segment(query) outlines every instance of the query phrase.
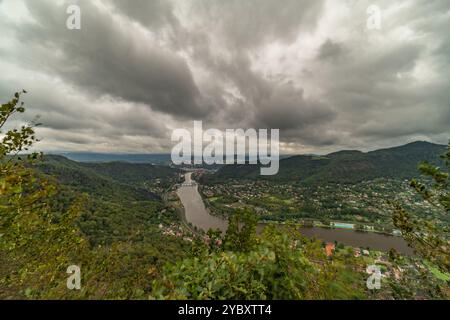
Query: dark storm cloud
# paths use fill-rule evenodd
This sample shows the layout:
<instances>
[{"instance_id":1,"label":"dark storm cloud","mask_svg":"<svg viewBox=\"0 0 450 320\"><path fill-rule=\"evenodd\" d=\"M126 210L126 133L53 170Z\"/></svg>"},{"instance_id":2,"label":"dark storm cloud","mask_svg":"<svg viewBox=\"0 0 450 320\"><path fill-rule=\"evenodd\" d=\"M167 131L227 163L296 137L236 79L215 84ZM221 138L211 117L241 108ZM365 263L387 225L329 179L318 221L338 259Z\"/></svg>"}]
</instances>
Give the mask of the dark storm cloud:
<instances>
[{"instance_id":1,"label":"dark storm cloud","mask_svg":"<svg viewBox=\"0 0 450 320\"><path fill-rule=\"evenodd\" d=\"M320 13L325 2L321 0L314 1L300 0L284 0L282 4L279 2L271 0L249 0L245 1L235 0L222 1L218 0L193 0L192 5L191 12L198 14L203 23L208 19L211 23L210 27L216 32L221 34L228 47L236 49L257 46L266 42L275 41L283 41L292 42L296 37L300 29L311 30L316 24Z\"/></svg>"},{"instance_id":2,"label":"dark storm cloud","mask_svg":"<svg viewBox=\"0 0 450 320\"><path fill-rule=\"evenodd\" d=\"M349 135L359 140L376 137L383 139L393 137L404 137L410 135L433 135L448 131L448 124L443 124L439 119L448 118L450 113L448 106L450 98L447 93L449 88L448 84L420 85L410 74L418 64L424 49L423 46L402 44L376 52L358 53L358 56L349 57L350 61L336 66L332 73L328 75L328 85L327 100L333 101L334 105L344 119L343 128L349 131Z\"/></svg>"},{"instance_id":3,"label":"dark storm cloud","mask_svg":"<svg viewBox=\"0 0 450 320\"><path fill-rule=\"evenodd\" d=\"M148 39L133 39L135 35L127 33L126 29L106 13L87 1L82 1L82 29L75 31L68 30L65 26L65 5L55 6L53 1L44 1L27 1L26 4L32 16L39 23L26 25L19 30L18 35L28 49L34 50L33 67L45 68L49 72L86 90L100 94L108 94L125 100L147 104L156 110L187 117L201 117L208 111L199 105L200 95L186 62L176 54L163 49L156 44L149 43Z\"/></svg>"},{"instance_id":4,"label":"dark storm cloud","mask_svg":"<svg viewBox=\"0 0 450 320\"><path fill-rule=\"evenodd\" d=\"M112 0L110 1L116 8L118 13L123 14L138 22L152 30L156 30L158 31L168 26L175 27L178 23L173 11L173 6L171 2L166 0L133 0L132 3L130 1L118 0Z\"/></svg>"},{"instance_id":5,"label":"dark storm cloud","mask_svg":"<svg viewBox=\"0 0 450 320\"><path fill-rule=\"evenodd\" d=\"M283 90L284 86L265 78L260 72L252 69L251 55L261 47L273 42L289 43L295 40L300 31L310 31L314 29L325 1L302 1L294 0L284 1L282 7L275 1L262 0L238 1L215 1L193 0L188 11L188 17L193 16L195 22L184 31L183 40L177 44L190 48L193 59L214 75L213 78L221 80L222 90L215 90L212 104L217 106L223 111L219 120L224 125L240 124L245 126L266 127L278 126L282 128L297 127L306 122L312 116L311 123L320 111L314 112L307 111L300 117L302 106L308 105L301 96L301 87L297 93L287 92L289 97L282 98L277 90ZM241 95L231 103L223 102L224 88L231 86ZM295 96L300 97L299 101L287 101ZM267 121L270 117L274 121ZM289 111L294 113L289 116Z\"/></svg>"},{"instance_id":6,"label":"dark storm cloud","mask_svg":"<svg viewBox=\"0 0 450 320\"><path fill-rule=\"evenodd\" d=\"M183 1L161 0L98 0L92 1L0 0L0 24L5 40L0 43L0 93L2 98L18 88L28 88L31 94L26 98L33 110L27 120L35 114L42 114L44 147L112 151L168 151L171 129L178 127L192 127L191 120L204 120L204 126L220 128L280 128L282 142L288 152L323 152L343 148L364 149L403 143L418 138L442 143L448 138L450 118L450 23L448 0L398 2L378 0L383 16L381 31L366 30L366 10L372 1L245 0L195 0ZM66 6L71 3L79 4L82 11L82 30L72 32L66 28ZM21 13L14 18L5 9ZM22 2L29 12L23 14Z\"/></svg>"},{"instance_id":7,"label":"dark storm cloud","mask_svg":"<svg viewBox=\"0 0 450 320\"><path fill-rule=\"evenodd\" d=\"M7 84L0 83L0 95L3 101L12 98L12 92L21 87L34 89L21 97L27 108L27 112L20 118L24 121L31 122L37 117L43 128L68 132L87 131L99 136L103 135L112 138L121 135L146 135L156 138L167 138L168 134L167 129L157 114L153 112L143 105L128 104L117 102L110 98L96 99L92 96L80 96L74 91L69 88L63 87L58 90L53 90L57 85L44 79L35 79L36 81L29 81L11 82Z\"/></svg>"},{"instance_id":8,"label":"dark storm cloud","mask_svg":"<svg viewBox=\"0 0 450 320\"><path fill-rule=\"evenodd\" d=\"M321 45L319 49L318 58L322 60L330 59L334 59L341 55L343 52L342 46L339 44L334 42L329 39Z\"/></svg>"},{"instance_id":9,"label":"dark storm cloud","mask_svg":"<svg viewBox=\"0 0 450 320\"><path fill-rule=\"evenodd\" d=\"M309 126L314 126L332 120L335 115L333 110L329 107L316 101L309 101L305 99L302 89L296 89L290 84L286 84L272 89L269 98L261 100L261 104L258 109L256 126L264 128L279 128L280 130L293 129L297 128L302 129Z\"/></svg>"}]
</instances>

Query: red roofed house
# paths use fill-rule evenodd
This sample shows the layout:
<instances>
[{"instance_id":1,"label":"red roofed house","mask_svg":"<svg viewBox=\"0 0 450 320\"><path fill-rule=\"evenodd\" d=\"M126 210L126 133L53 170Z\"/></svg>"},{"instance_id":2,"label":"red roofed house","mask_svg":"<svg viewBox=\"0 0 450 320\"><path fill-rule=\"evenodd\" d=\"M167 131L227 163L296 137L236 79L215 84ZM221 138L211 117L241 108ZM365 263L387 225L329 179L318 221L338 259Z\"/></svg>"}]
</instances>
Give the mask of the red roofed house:
<instances>
[{"instance_id":1,"label":"red roofed house","mask_svg":"<svg viewBox=\"0 0 450 320\"><path fill-rule=\"evenodd\" d=\"M325 249L327 256L332 256L335 249L335 244L333 243L327 243Z\"/></svg>"}]
</instances>

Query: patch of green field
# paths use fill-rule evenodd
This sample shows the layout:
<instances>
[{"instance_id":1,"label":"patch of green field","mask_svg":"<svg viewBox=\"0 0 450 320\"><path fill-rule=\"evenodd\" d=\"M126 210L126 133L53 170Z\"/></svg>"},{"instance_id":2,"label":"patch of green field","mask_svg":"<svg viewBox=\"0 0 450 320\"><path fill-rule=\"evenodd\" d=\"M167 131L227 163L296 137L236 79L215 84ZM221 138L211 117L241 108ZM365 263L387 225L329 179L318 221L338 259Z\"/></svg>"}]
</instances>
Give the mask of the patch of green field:
<instances>
[{"instance_id":1,"label":"patch of green field","mask_svg":"<svg viewBox=\"0 0 450 320\"><path fill-rule=\"evenodd\" d=\"M287 199L283 200L284 203L288 205L291 205L295 203L295 199L293 198L289 199Z\"/></svg>"},{"instance_id":2,"label":"patch of green field","mask_svg":"<svg viewBox=\"0 0 450 320\"><path fill-rule=\"evenodd\" d=\"M265 201L280 204L285 204L290 205L294 203L295 201L295 199L294 198L286 199L281 198L277 196L272 195L264 198Z\"/></svg>"},{"instance_id":3,"label":"patch of green field","mask_svg":"<svg viewBox=\"0 0 450 320\"><path fill-rule=\"evenodd\" d=\"M424 263L432 274L437 278L444 281L450 281L450 274L441 272L439 269L429 263L430 262L425 261Z\"/></svg>"}]
</instances>

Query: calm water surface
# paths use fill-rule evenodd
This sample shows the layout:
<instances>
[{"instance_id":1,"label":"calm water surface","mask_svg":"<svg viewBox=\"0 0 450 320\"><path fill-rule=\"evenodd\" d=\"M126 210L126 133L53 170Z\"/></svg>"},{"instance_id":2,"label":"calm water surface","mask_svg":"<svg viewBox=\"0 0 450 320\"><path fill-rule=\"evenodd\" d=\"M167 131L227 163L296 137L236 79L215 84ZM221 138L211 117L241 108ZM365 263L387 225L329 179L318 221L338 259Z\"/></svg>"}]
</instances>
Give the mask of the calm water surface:
<instances>
[{"instance_id":1,"label":"calm water surface","mask_svg":"<svg viewBox=\"0 0 450 320\"><path fill-rule=\"evenodd\" d=\"M412 250L407 244L403 238L369 232L360 232L352 230L311 227L312 228L300 228L301 233L309 237L313 237L328 242L332 242L337 241L346 245L357 247L367 247L378 250L387 251L392 248L404 254L413 254ZM223 219L209 214L198 191L198 187L194 182L191 177L192 173L185 174L185 185L179 187L177 193L184 207L185 215L186 220L198 228L206 231L211 228L226 231L228 223ZM258 229L262 229L265 225L261 223ZM194 183L192 186L188 184Z\"/></svg>"}]
</instances>

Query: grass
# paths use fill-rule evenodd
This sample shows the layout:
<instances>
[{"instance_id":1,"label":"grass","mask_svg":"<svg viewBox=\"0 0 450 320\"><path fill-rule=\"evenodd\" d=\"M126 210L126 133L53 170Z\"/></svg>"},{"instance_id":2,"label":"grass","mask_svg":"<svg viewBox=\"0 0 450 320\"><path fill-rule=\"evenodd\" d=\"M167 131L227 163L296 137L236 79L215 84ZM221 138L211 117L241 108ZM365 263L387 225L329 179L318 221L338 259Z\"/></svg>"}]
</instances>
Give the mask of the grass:
<instances>
[{"instance_id":1,"label":"grass","mask_svg":"<svg viewBox=\"0 0 450 320\"><path fill-rule=\"evenodd\" d=\"M220 199L220 197L212 197L207 199L209 200L207 201L214 202Z\"/></svg>"},{"instance_id":2,"label":"grass","mask_svg":"<svg viewBox=\"0 0 450 320\"><path fill-rule=\"evenodd\" d=\"M438 268L434 266L430 263L428 261L424 261L424 263L432 274L437 278L444 281L450 281L450 274L441 272Z\"/></svg>"}]
</instances>

